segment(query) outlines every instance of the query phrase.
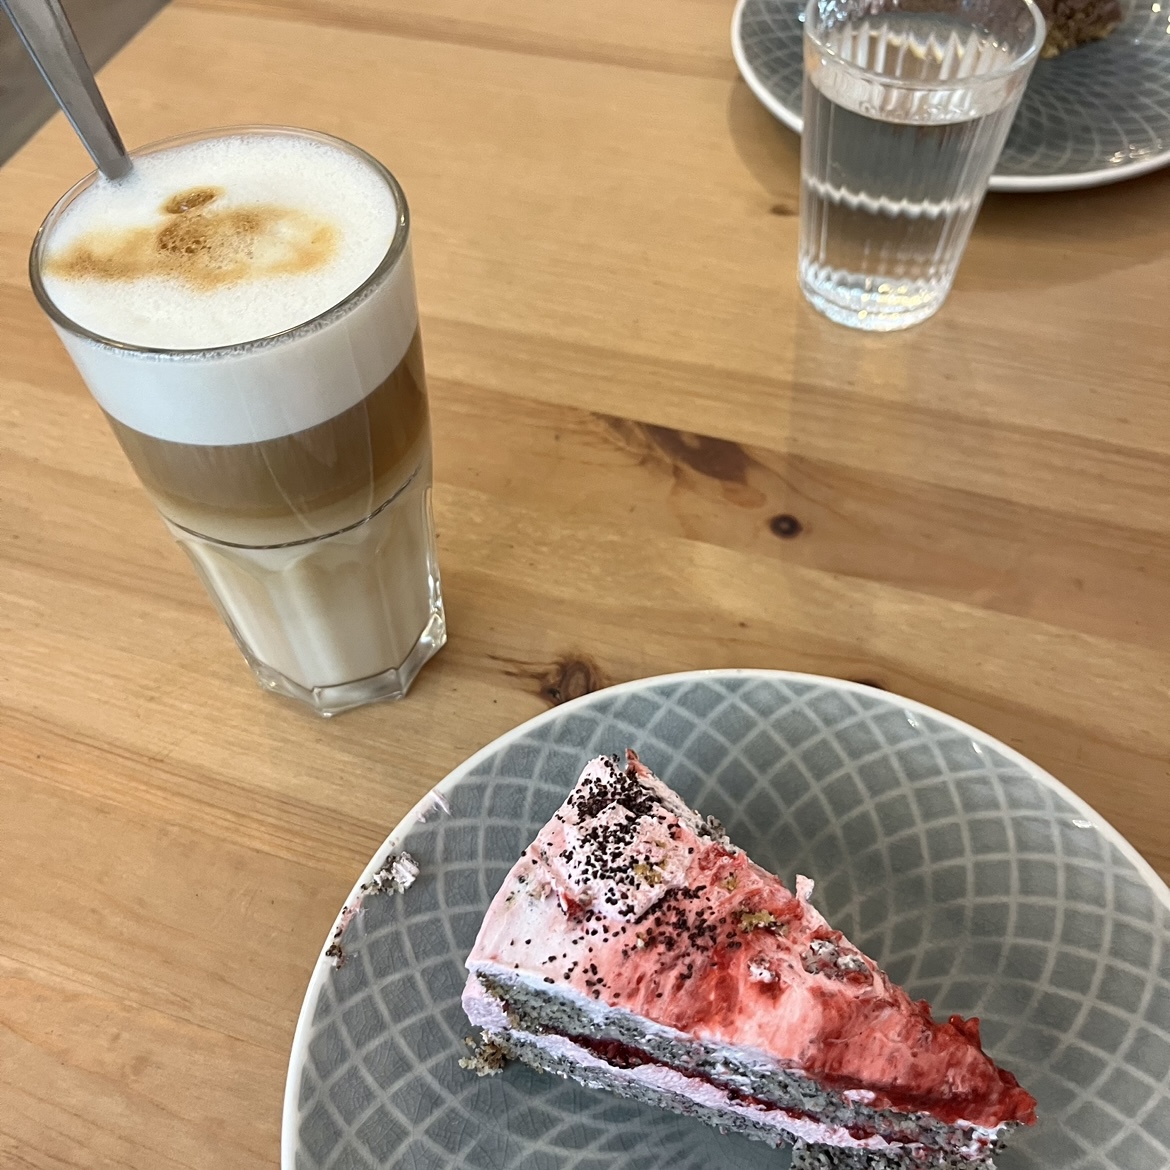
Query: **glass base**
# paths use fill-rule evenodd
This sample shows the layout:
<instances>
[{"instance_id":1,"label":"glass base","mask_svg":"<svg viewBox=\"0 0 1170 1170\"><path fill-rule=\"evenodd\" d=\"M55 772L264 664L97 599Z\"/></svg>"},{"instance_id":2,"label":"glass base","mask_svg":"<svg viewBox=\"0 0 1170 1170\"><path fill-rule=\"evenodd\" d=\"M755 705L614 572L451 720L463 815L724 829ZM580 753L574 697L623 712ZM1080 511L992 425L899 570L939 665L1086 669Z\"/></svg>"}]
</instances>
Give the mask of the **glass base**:
<instances>
[{"instance_id":1,"label":"glass base","mask_svg":"<svg viewBox=\"0 0 1170 1170\"><path fill-rule=\"evenodd\" d=\"M431 516L429 459L400 491L364 521L334 533L286 545L251 547L225 544L166 522L186 552L241 652L265 689L299 700L326 716L379 700L403 698L419 670L446 641L446 628Z\"/></svg>"},{"instance_id":2,"label":"glass base","mask_svg":"<svg viewBox=\"0 0 1170 1170\"><path fill-rule=\"evenodd\" d=\"M917 281L895 281L831 269L802 262L799 275L802 292L813 307L834 322L864 331L881 332L901 330L922 322L935 314L946 299L950 286Z\"/></svg>"},{"instance_id":3,"label":"glass base","mask_svg":"<svg viewBox=\"0 0 1170 1170\"><path fill-rule=\"evenodd\" d=\"M397 667L370 677L330 686L307 688L257 659L237 637L237 643L262 689L303 702L325 718L375 702L396 700L404 698L420 670L446 644L447 634L444 610L440 601L433 610L427 625L405 660Z\"/></svg>"}]
</instances>

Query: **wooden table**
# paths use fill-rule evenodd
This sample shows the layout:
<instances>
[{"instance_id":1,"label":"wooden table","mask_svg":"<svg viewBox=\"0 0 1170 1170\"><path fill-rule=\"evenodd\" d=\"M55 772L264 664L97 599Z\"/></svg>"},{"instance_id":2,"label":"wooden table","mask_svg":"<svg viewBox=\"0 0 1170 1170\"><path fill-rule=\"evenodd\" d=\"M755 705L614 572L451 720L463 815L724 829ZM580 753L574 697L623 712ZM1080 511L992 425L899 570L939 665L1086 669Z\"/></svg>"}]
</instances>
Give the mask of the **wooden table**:
<instances>
[{"instance_id":1,"label":"wooden table","mask_svg":"<svg viewBox=\"0 0 1170 1170\"><path fill-rule=\"evenodd\" d=\"M794 280L799 147L737 81L728 50L730 0L177 0L104 71L105 91L131 145L199 126L247 121L300 123L345 135L389 163L410 195L436 443L438 529L452 640L406 701L326 721L258 691L178 549L168 538L28 290L23 266L36 224L87 161L58 117L0 172L0 1166L230 1169L275 1164L286 1055L309 970L351 883L389 829L420 794L476 748L547 705L609 682L692 667L777 666L871 681L969 720L1034 757L1108 816L1163 873L1170 873L1170 422L1165 317L1170 278L1170 172L1087 193L989 199L951 299L937 318L902 336L861 336L827 323L802 303Z\"/></svg>"}]
</instances>

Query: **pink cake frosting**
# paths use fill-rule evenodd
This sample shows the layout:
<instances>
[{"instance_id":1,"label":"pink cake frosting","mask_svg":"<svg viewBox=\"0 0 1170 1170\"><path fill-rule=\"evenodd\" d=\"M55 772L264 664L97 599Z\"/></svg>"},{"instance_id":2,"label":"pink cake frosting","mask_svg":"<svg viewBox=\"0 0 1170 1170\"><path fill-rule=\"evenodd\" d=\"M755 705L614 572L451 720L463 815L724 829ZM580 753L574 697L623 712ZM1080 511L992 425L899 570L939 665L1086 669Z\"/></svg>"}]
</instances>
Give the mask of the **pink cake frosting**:
<instances>
[{"instance_id":1,"label":"pink cake frosting","mask_svg":"<svg viewBox=\"0 0 1170 1170\"><path fill-rule=\"evenodd\" d=\"M929 1113L944 1123L986 1128L1034 1120L1034 1099L982 1052L977 1020L933 1021L928 1004L914 1001L811 906L812 881L798 877L794 894L694 813L631 754L626 768L611 756L590 761L573 792L512 869L490 907L468 961L470 997L476 972L507 974L636 1014L661 1029L754 1054L879 1109ZM469 1012L485 1010L465 999Z\"/></svg>"}]
</instances>

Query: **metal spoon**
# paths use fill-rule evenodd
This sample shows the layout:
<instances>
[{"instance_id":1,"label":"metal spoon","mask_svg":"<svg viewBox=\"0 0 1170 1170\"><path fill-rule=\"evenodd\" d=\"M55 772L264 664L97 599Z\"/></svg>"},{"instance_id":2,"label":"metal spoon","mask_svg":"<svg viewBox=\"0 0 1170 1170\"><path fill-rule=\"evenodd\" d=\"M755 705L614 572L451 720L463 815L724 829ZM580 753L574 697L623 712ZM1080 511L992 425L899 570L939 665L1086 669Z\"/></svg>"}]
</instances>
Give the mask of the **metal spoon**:
<instances>
[{"instance_id":1,"label":"metal spoon","mask_svg":"<svg viewBox=\"0 0 1170 1170\"><path fill-rule=\"evenodd\" d=\"M131 161L85 57L59 0L0 0L2 6L60 106L100 171L109 179L118 180L131 170Z\"/></svg>"}]
</instances>

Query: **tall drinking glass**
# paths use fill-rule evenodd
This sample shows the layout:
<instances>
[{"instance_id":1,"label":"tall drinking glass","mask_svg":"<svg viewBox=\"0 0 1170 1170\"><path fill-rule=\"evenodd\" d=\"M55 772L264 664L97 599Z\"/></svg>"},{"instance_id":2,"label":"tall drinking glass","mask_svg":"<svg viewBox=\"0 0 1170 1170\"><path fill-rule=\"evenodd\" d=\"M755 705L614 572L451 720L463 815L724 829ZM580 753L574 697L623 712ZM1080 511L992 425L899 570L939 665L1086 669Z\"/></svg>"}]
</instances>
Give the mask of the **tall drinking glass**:
<instances>
[{"instance_id":1,"label":"tall drinking glass","mask_svg":"<svg viewBox=\"0 0 1170 1170\"><path fill-rule=\"evenodd\" d=\"M887 331L914 325L936 312L949 292L992 173L1044 38L1044 19L1033 0L810 0L805 12L802 165L799 281L810 303L834 321L861 329Z\"/></svg>"},{"instance_id":2,"label":"tall drinking glass","mask_svg":"<svg viewBox=\"0 0 1170 1170\"><path fill-rule=\"evenodd\" d=\"M134 151L135 169L117 184L92 174L67 193L48 216L34 243L29 267L34 290L172 535L184 549L261 685L329 715L379 699L398 698L447 638L431 514L431 443L406 201L393 175L370 155L331 136L281 127L245 127L185 135Z\"/></svg>"}]
</instances>

